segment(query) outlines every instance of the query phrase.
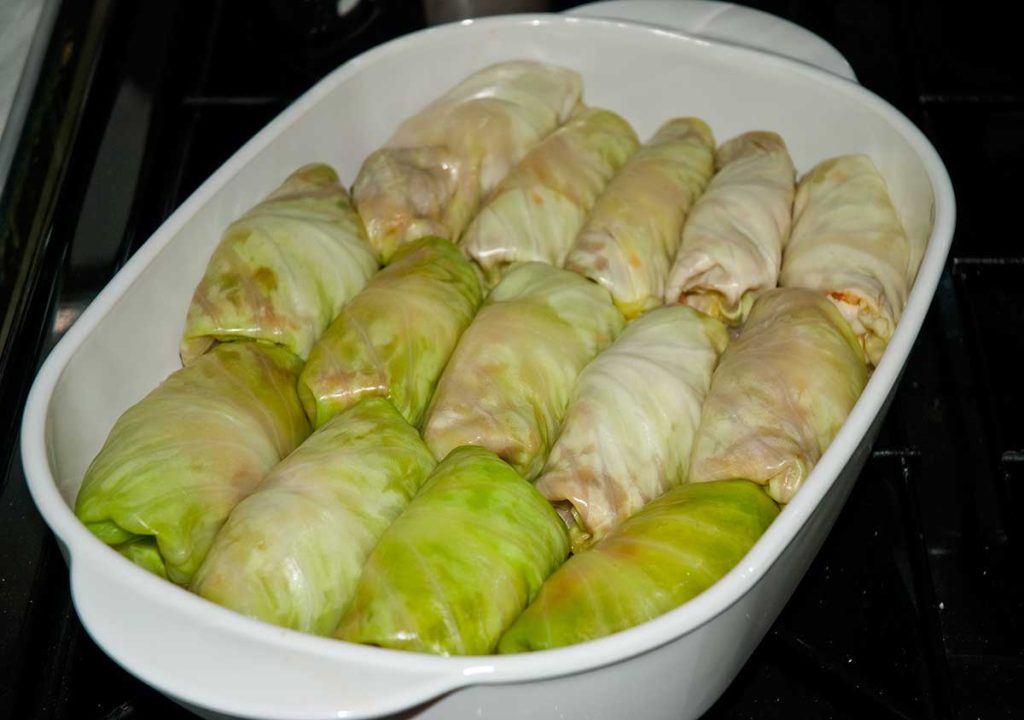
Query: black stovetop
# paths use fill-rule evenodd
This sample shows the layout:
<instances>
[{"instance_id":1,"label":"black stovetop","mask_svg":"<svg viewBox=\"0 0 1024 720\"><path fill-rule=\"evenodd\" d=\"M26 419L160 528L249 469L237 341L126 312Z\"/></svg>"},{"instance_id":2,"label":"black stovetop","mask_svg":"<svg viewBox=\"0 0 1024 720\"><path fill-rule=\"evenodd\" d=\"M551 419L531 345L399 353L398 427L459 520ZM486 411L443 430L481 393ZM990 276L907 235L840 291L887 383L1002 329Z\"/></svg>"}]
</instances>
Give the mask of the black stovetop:
<instances>
[{"instance_id":1,"label":"black stovetop","mask_svg":"<svg viewBox=\"0 0 1024 720\"><path fill-rule=\"evenodd\" d=\"M780 0L749 3L809 27L848 57L863 84L891 102L927 133L950 169L959 201L958 227L949 263L876 447L825 546L775 625L708 718L825 718L988 719L1024 717L1024 525L1014 520L1024 504L1024 372L1024 246L1015 216L1024 188L1024 67L1017 56L1017 26L992 2L934 4L923 0ZM114 665L83 632L71 605L63 559L28 497L17 452L17 430L24 399L40 359L126 259L191 191L249 137L328 70L371 45L423 26L419 5L409 0L364 0L344 22L322 13L319 0L274 0L135 3L116 0L64 2L0 212L0 493L0 718L52 720L144 720L190 716ZM553 2L556 11L579 3Z\"/></svg>"}]
</instances>

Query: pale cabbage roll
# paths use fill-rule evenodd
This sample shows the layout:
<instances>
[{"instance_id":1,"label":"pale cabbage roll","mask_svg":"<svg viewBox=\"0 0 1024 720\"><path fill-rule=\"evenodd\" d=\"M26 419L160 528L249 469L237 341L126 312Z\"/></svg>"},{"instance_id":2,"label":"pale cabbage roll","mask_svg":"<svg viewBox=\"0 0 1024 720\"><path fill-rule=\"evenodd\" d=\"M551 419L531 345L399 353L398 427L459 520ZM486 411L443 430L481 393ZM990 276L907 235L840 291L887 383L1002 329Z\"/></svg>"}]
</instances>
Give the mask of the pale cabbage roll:
<instances>
[{"instance_id":1,"label":"pale cabbage roll","mask_svg":"<svg viewBox=\"0 0 1024 720\"><path fill-rule=\"evenodd\" d=\"M416 497L381 538L368 559L351 606L336 631L337 638L387 647L446 655L480 655L490 653L504 630L536 595L545 578L563 562L569 551L568 532L556 512L534 487L484 447L459 447L441 462Z\"/></svg>"},{"instance_id":2,"label":"pale cabbage roll","mask_svg":"<svg viewBox=\"0 0 1024 720\"><path fill-rule=\"evenodd\" d=\"M811 288L827 293L853 328L869 361L874 365L879 362L904 308L909 290L909 280L917 271L910 268L911 246L889 194L885 180L868 157L859 154L830 159L818 165L801 178L796 195L792 235L785 251L779 282L782 286Z\"/></svg>"},{"instance_id":3,"label":"pale cabbage roll","mask_svg":"<svg viewBox=\"0 0 1024 720\"><path fill-rule=\"evenodd\" d=\"M583 81L575 71L531 61L515 61L492 65L473 74L402 124L384 147L367 157L353 186L353 196L374 247L386 262L402 243L432 234L456 241L484 198L528 151L569 117L580 101Z\"/></svg>"},{"instance_id":4,"label":"pale cabbage roll","mask_svg":"<svg viewBox=\"0 0 1024 720\"><path fill-rule=\"evenodd\" d=\"M737 565L779 513L779 509L759 486L745 480L677 486L636 513L589 549L574 555L546 580L536 598L500 638L498 653L511 653L551 649L603 637L653 619L699 595Z\"/></svg>"},{"instance_id":5,"label":"pale cabbage roll","mask_svg":"<svg viewBox=\"0 0 1024 720\"><path fill-rule=\"evenodd\" d=\"M344 411L312 435L271 471L256 491L235 507L195 576L191 589L205 598L246 615L289 628L322 635L332 634L353 597L365 560L382 534L412 499L436 464L420 437L385 398L369 397Z\"/></svg>"},{"instance_id":6,"label":"pale cabbage roll","mask_svg":"<svg viewBox=\"0 0 1024 720\"><path fill-rule=\"evenodd\" d=\"M679 245L685 219L712 176L714 168L714 139L710 128L698 118L683 117L667 121L646 144L641 147L615 176L598 199L585 225L577 237L566 261L566 268L585 275L608 289L619 308L628 319L662 303L668 272Z\"/></svg>"},{"instance_id":7,"label":"pale cabbage roll","mask_svg":"<svg viewBox=\"0 0 1024 720\"><path fill-rule=\"evenodd\" d=\"M683 231L681 245L672 267L665 294L666 302L687 304L730 324L740 323L757 290L776 287L784 247L790 233L795 184L795 169L782 138L774 132L748 132L724 143L716 153L717 172L690 214Z\"/></svg>"},{"instance_id":8,"label":"pale cabbage roll","mask_svg":"<svg viewBox=\"0 0 1024 720\"><path fill-rule=\"evenodd\" d=\"M464 333L442 375L424 423L424 440L439 460L456 447L467 444L483 446L495 452L529 480L537 477L563 418L573 385L582 368L616 337L625 322L605 290L577 274L541 263L526 263L513 269L490 293L472 323Z\"/></svg>"},{"instance_id":9,"label":"pale cabbage roll","mask_svg":"<svg viewBox=\"0 0 1024 720\"><path fill-rule=\"evenodd\" d=\"M706 398L694 443L689 475L691 483L740 478L766 485L769 495L778 502L789 503L839 430L867 382L868 374L856 336L834 305L818 292L792 288L765 291L754 301L747 320L720 360Z\"/></svg>"},{"instance_id":10,"label":"pale cabbage roll","mask_svg":"<svg viewBox=\"0 0 1024 720\"><path fill-rule=\"evenodd\" d=\"M483 297L473 266L451 242L440 238L425 238L403 245L385 268L347 305L315 345L301 375L298 390L308 415L316 428L363 397L374 395L388 397L410 423L418 426L441 373L462 332L468 327Z\"/></svg>"},{"instance_id":11,"label":"pale cabbage roll","mask_svg":"<svg viewBox=\"0 0 1024 720\"><path fill-rule=\"evenodd\" d=\"M75 505L76 515L94 534L140 565L179 584L187 584L205 556L214 538L235 505L252 492L268 471L307 437L310 429L294 388L301 363L285 349L252 343L224 343L173 374L118 419L103 446L85 474Z\"/></svg>"},{"instance_id":12,"label":"pale cabbage roll","mask_svg":"<svg viewBox=\"0 0 1024 720\"><path fill-rule=\"evenodd\" d=\"M678 305L654 309L630 323L615 342L586 367L575 384L562 428L536 487L556 506L569 525L575 551L598 539L634 512L675 485L685 481L694 435L700 419L701 407L720 354L728 343L728 334L723 324L688 307Z\"/></svg>"},{"instance_id":13,"label":"pale cabbage roll","mask_svg":"<svg viewBox=\"0 0 1024 720\"><path fill-rule=\"evenodd\" d=\"M624 119L608 110L593 108L580 111L527 155L497 187L467 229L459 244L472 257L493 285L508 266L516 262L541 261L559 267L563 265L574 240L598 196L612 177L636 149L638 142L634 131Z\"/></svg>"},{"instance_id":14,"label":"pale cabbage roll","mask_svg":"<svg viewBox=\"0 0 1024 720\"><path fill-rule=\"evenodd\" d=\"M334 170L323 164L306 165L288 177L280 187L228 227L213 254L189 308L180 348L183 364L189 364L219 341L248 339L281 345L305 360L314 343L345 303L362 288L378 266L376 256L368 243L363 226Z\"/></svg>"}]
</instances>

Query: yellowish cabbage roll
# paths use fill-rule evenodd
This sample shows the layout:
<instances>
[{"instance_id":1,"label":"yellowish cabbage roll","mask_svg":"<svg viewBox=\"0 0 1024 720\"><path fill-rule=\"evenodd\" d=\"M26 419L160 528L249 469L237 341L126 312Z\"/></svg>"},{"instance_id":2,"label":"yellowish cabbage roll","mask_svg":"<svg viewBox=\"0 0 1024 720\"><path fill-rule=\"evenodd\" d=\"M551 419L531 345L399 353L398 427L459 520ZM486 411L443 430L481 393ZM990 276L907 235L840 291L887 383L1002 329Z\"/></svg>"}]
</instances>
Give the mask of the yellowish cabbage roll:
<instances>
[{"instance_id":1,"label":"yellowish cabbage roll","mask_svg":"<svg viewBox=\"0 0 1024 720\"><path fill-rule=\"evenodd\" d=\"M424 440L439 461L460 445L477 445L492 450L528 480L538 476L562 419L574 383L582 368L616 337L625 322L605 290L577 274L541 263L526 263L511 270L492 291L459 342L440 379L424 425Z\"/></svg>"},{"instance_id":2,"label":"yellowish cabbage roll","mask_svg":"<svg viewBox=\"0 0 1024 720\"><path fill-rule=\"evenodd\" d=\"M566 528L550 505L533 487L491 452L479 447L466 446L455 449L436 468L412 502L382 536L367 560L350 607L335 633L342 640L443 655L483 655L492 651L502 632L534 598L545 579L562 563L570 550Z\"/></svg>"},{"instance_id":3,"label":"yellowish cabbage roll","mask_svg":"<svg viewBox=\"0 0 1024 720\"><path fill-rule=\"evenodd\" d=\"M886 183L870 159L863 155L848 155L822 162L801 178L795 199L792 235L785 251L779 282L782 286L811 288L827 293L853 328L869 361L877 365L905 306L909 288L911 247L889 194Z\"/></svg>"},{"instance_id":4,"label":"yellowish cabbage roll","mask_svg":"<svg viewBox=\"0 0 1024 720\"><path fill-rule=\"evenodd\" d=\"M599 638L644 623L688 601L706 590L736 566L778 515L779 509L759 486L746 481L727 481L697 485L686 484L672 489L624 521L591 548L572 556L544 582L536 598L505 632L496 647L500 654L552 649Z\"/></svg>"},{"instance_id":5,"label":"yellowish cabbage roll","mask_svg":"<svg viewBox=\"0 0 1024 720\"><path fill-rule=\"evenodd\" d=\"M233 508L256 488L267 472L309 435L310 429L294 387L302 363L285 349L252 343L224 343L168 377L158 387L119 416L103 446L87 470L75 502L75 514L95 535L136 563L178 584L188 584Z\"/></svg>"},{"instance_id":6,"label":"yellowish cabbage roll","mask_svg":"<svg viewBox=\"0 0 1024 720\"><path fill-rule=\"evenodd\" d=\"M575 238L598 196L612 177L636 149L638 142L634 131L625 120L611 111L593 108L580 111L527 155L499 185L470 224L460 242L465 252L474 259L492 285L510 264L527 261L542 261L558 267L562 266Z\"/></svg>"},{"instance_id":7,"label":"yellowish cabbage roll","mask_svg":"<svg viewBox=\"0 0 1024 720\"><path fill-rule=\"evenodd\" d=\"M670 273L665 294L666 302L687 304L731 324L741 322L755 291L776 286L783 249L790 232L795 183L795 169L782 138L774 132L748 132L724 143L716 153L717 172L690 214L682 234L682 242Z\"/></svg>"},{"instance_id":8,"label":"yellowish cabbage roll","mask_svg":"<svg viewBox=\"0 0 1024 720\"><path fill-rule=\"evenodd\" d=\"M647 503L685 479L702 404L719 356L728 343L728 334L723 324L688 307L678 305L654 309L629 324L616 341L585 368L575 385L564 422L536 488L554 504L568 523L576 552L601 537Z\"/></svg>"},{"instance_id":9,"label":"yellowish cabbage roll","mask_svg":"<svg viewBox=\"0 0 1024 720\"><path fill-rule=\"evenodd\" d=\"M789 502L836 435L866 384L868 375L856 337L838 310L822 295L810 290L784 288L766 291L754 301L747 321L723 355L711 381L695 440L689 475L691 483L743 478L767 486L768 494L778 502Z\"/></svg>"},{"instance_id":10,"label":"yellowish cabbage roll","mask_svg":"<svg viewBox=\"0 0 1024 720\"><path fill-rule=\"evenodd\" d=\"M678 248L685 219L710 179L714 169L714 138L710 129L701 119L685 117L669 120L634 154L601 194L567 258L566 268L585 275L608 289L620 310L630 319L651 308L661 304L669 269Z\"/></svg>"},{"instance_id":11,"label":"yellowish cabbage roll","mask_svg":"<svg viewBox=\"0 0 1024 720\"><path fill-rule=\"evenodd\" d=\"M301 167L269 196L228 227L213 254L191 301L180 347L182 362L188 365L219 341L246 339L281 345L304 360L314 343L349 298L359 292L379 265L368 243L363 226L334 170L323 163Z\"/></svg>"},{"instance_id":12,"label":"yellowish cabbage roll","mask_svg":"<svg viewBox=\"0 0 1024 720\"><path fill-rule=\"evenodd\" d=\"M299 379L298 392L307 413L317 428L367 395L387 396L409 422L418 426L441 373L462 332L467 328L483 298L478 279L471 264L451 242L440 238L425 238L405 244L394 256L391 263L372 278L368 285L344 308L313 349Z\"/></svg>"},{"instance_id":13,"label":"yellowish cabbage roll","mask_svg":"<svg viewBox=\"0 0 1024 720\"><path fill-rule=\"evenodd\" d=\"M402 124L386 144L366 159L354 184L353 196L372 243L385 261L405 242L432 234L455 241L477 210L480 202L530 149L567 119L579 102L583 83L575 71L531 61L514 61L493 65L473 74Z\"/></svg>"},{"instance_id":14,"label":"yellowish cabbage roll","mask_svg":"<svg viewBox=\"0 0 1024 720\"><path fill-rule=\"evenodd\" d=\"M420 437L387 399L371 396L344 411L314 433L270 472L255 491L235 507L195 576L191 589L205 598L246 615L289 628L327 636L334 631L355 592L357 582L369 554L381 536L413 498L436 464Z\"/></svg>"}]
</instances>

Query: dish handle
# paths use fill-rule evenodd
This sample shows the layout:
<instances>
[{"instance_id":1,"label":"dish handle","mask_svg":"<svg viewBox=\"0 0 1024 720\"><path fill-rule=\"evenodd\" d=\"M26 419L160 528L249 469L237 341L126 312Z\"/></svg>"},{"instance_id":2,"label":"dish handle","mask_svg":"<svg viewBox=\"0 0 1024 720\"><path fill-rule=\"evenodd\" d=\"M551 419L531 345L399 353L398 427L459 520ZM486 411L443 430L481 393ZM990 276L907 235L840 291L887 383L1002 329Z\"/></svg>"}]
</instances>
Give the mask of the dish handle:
<instances>
[{"instance_id":1,"label":"dish handle","mask_svg":"<svg viewBox=\"0 0 1024 720\"><path fill-rule=\"evenodd\" d=\"M124 669L167 696L206 717L295 718L297 707L308 720L389 716L422 706L467 683L468 673L457 658L438 658L361 646L313 636L255 621L212 604L131 564L122 557L88 557L91 552L76 553L70 558L72 599L84 627L99 646ZM89 549L116 556L113 550L103 546Z\"/></svg>"}]
</instances>

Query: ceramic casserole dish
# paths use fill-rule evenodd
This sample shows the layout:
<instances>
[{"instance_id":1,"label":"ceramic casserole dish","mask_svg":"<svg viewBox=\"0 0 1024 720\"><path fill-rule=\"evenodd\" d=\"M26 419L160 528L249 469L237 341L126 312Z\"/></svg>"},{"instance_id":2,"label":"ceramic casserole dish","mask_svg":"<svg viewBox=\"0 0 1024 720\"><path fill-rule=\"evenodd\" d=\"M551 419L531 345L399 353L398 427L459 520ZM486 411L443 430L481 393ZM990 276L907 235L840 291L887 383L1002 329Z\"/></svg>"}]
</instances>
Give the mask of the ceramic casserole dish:
<instances>
[{"instance_id":1,"label":"ceramic casserole dish","mask_svg":"<svg viewBox=\"0 0 1024 720\"><path fill-rule=\"evenodd\" d=\"M785 604L831 527L864 464L939 280L954 229L954 199L948 176L933 147L909 121L885 102L854 83L795 61L652 27L605 20L540 15L497 18L428 29L375 48L334 71L245 145L174 213L107 286L46 360L31 391L22 429L22 452L31 494L69 561L74 604L88 632L109 655L134 675L205 717L323 720L354 717L481 718L695 718L710 706L732 680ZM739 565L710 589L677 609L628 631L568 648L510 656L438 657L349 644L274 627L222 609L133 565L90 534L71 511L84 472L119 415L179 366L178 343L190 298L222 229L296 167L313 161L331 163L350 184L367 154L386 140L398 123L471 72L500 60L529 58L573 68L583 75L586 101L621 113L646 138L664 119L678 114L702 116L721 139L752 129L772 129L785 138L799 173L831 155L866 152L883 173L909 236L929 244L899 327L853 411L804 486Z\"/></svg>"}]
</instances>

